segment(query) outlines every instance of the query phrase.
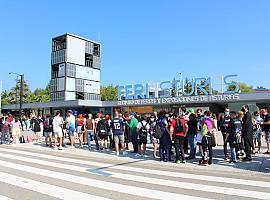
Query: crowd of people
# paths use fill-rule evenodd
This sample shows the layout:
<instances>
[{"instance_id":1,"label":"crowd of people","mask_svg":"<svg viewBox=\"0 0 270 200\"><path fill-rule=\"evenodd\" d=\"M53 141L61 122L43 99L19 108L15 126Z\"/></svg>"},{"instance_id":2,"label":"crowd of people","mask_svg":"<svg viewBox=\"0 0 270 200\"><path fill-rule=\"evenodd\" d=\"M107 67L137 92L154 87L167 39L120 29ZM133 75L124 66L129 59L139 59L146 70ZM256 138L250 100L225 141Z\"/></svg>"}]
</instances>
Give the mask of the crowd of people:
<instances>
[{"instance_id":1,"label":"crowd of people","mask_svg":"<svg viewBox=\"0 0 270 200\"><path fill-rule=\"evenodd\" d=\"M268 108L262 108L254 113L250 113L248 105L243 105L241 111L235 112L226 108L224 113L219 116L209 111L195 110L191 108L181 107L179 113L162 111L142 116L136 113L121 113L116 110L113 116L97 113L95 117L90 113L86 115L80 114L76 117L70 109L66 117L62 117L58 110L54 117L49 114L43 117L39 117L31 116L30 127L33 131L33 136L27 136L26 140L30 142L35 141L39 141L42 136L45 136L45 142L46 146L51 147L57 150L62 150L64 146L70 145L71 148L75 148L76 140L81 148L87 147L91 151L108 151L115 150L116 155L132 153L137 157L146 157L150 156L146 149L148 143L152 143L153 153L153 157L163 162L173 161L177 163L184 163L188 160L196 159L198 152L202 158L197 162L201 165L211 165L213 162L213 149L217 144L217 134L222 133L223 141L224 159L231 163L235 163L240 159L243 161L252 161L252 154L260 153L262 136L266 138L267 150L264 154L270 154L270 116ZM0 131L1 135L1 143L21 143L25 141L21 131L24 127L18 118L8 115L1 118L1 127ZM131 142L133 147L129 150L130 144Z\"/></svg>"}]
</instances>

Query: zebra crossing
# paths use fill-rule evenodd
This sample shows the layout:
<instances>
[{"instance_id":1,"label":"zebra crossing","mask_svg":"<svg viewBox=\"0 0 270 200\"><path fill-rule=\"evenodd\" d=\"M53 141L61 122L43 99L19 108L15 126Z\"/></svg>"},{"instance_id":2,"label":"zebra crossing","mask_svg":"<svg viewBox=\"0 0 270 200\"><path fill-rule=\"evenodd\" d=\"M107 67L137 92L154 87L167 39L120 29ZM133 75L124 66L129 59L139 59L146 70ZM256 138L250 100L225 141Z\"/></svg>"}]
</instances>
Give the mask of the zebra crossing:
<instances>
[{"instance_id":1,"label":"zebra crossing","mask_svg":"<svg viewBox=\"0 0 270 200\"><path fill-rule=\"evenodd\" d=\"M0 193L0 199L23 199L22 195L28 194L27 199L35 199L31 195L32 191L37 195L45 195L44 198L49 197L53 199L117 199L121 198L128 199L196 199L200 200L213 199L270 199L270 181L267 179L254 179L242 176L236 177L226 176L219 176L215 174L209 174L189 172L182 172L178 168L174 171L163 166L157 169L143 163L135 165L121 162L118 164L107 159L101 162L96 160L91 156L87 159L78 157L76 158L70 156L64 152L51 153L46 151L42 152L38 151L28 151L24 149L12 148L5 148L0 146L0 192L2 183L22 189L17 193ZM199 170L205 170L203 166ZM153 164L160 163L153 161Z\"/></svg>"}]
</instances>

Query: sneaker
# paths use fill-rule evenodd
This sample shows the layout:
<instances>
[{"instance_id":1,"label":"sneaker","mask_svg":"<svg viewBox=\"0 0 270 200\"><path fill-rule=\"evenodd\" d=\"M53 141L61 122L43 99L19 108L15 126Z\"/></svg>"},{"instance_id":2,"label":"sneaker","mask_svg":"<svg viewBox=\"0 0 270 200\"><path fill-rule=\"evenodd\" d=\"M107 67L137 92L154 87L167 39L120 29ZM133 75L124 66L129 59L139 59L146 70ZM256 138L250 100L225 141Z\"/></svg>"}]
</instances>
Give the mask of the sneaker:
<instances>
[{"instance_id":1,"label":"sneaker","mask_svg":"<svg viewBox=\"0 0 270 200\"><path fill-rule=\"evenodd\" d=\"M182 160L181 163L184 164L187 162L184 160Z\"/></svg>"},{"instance_id":2,"label":"sneaker","mask_svg":"<svg viewBox=\"0 0 270 200\"><path fill-rule=\"evenodd\" d=\"M108 150L110 149L106 148L106 152L110 151Z\"/></svg>"},{"instance_id":3,"label":"sneaker","mask_svg":"<svg viewBox=\"0 0 270 200\"><path fill-rule=\"evenodd\" d=\"M138 153L137 153L136 152L135 157L138 157L142 155Z\"/></svg>"},{"instance_id":4,"label":"sneaker","mask_svg":"<svg viewBox=\"0 0 270 200\"><path fill-rule=\"evenodd\" d=\"M207 160L203 160L200 164L201 165L207 166L208 162Z\"/></svg>"},{"instance_id":5,"label":"sneaker","mask_svg":"<svg viewBox=\"0 0 270 200\"><path fill-rule=\"evenodd\" d=\"M59 150L63 150L62 146L61 146L57 149Z\"/></svg>"},{"instance_id":6,"label":"sneaker","mask_svg":"<svg viewBox=\"0 0 270 200\"><path fill-rule=\"evenodd\" d=\"M142 155L143 158L148 158L150 156L143 154L145 155Z\"/></svg>"},{"instance_id":7,"label":"sneaker","mask_svg":"<svg viewBox=\"0 0 270 200\"><path fill-rule=\"evenodd\" d=\"M128 155L128 152L127 151L123 151L123 155Z\"/></svg>"},{"instance_id":8,"label":"sneaker","mask_svg":"<svg viewBox=\"0 0 270 200\"><path fill-rule=\"evenodd\" d=\"M119 152L116 152L116 156L119 156Z\"/></svg>"},{"instance_id":9,"label":"sneaker","mask_svg":"<svg viewBox=\"0 0 270 200\"><path fill-rule=\"evenodd\" d=\"M262 154L270 154L270 152L268 151L267 151Z\"/></svg>"},{"instance_id":10,"label":"sneaker","mask_svg":"<svg viewBox=\"0 0 270 200\"><path fill-rule=\"evenodd\" d=\"M241 160L244 162L249 162L253 160L251 159L246 157Z\"/></svg>"},{"instance_id":11,"label":"sneaker","mask_svg":"<svg viewBox=\"0 0 270 200\"><path fill-rule=\"evenodd\" d=\"M229 156L227 154L224 158L224 160L228 160L229 158Z\"/></svg>"},{"instance_id":12,"label":"sneaker","mask_svg":"<svg viewBox=\"0 0 270 200\"><path fill-rule=\"evenodd\" d=\"M212 160L208 160L208 165L212 165Z\"/></svg>"},{"instance_id":13,"label":"sneaker","mask_svg":"<svg viewBox=\"0 0 270 200\"><path fill-rule=\"evenodd\" d=\"M177 159L176 164L180 164L181 162L182 161L178 160Z\"/></svg>"}]
</instances>

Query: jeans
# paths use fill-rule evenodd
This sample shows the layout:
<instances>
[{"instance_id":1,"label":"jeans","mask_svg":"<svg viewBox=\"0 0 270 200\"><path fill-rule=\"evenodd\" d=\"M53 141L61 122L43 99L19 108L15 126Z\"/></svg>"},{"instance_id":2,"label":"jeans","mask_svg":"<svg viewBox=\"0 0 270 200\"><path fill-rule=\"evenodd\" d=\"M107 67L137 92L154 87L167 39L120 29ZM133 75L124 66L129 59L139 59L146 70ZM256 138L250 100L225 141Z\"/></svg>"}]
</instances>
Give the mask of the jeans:
<instances>
[{"instance_id":1,"label":"jeans","mask_svg":"<svg viewBox=\"0 0 270 200\"><path fill-rule=\"evenodd\" d=\"M96 150L99 150L100 149L99 144L99 140L98 135L95 131L94 136L94 138L96 146Z\"/></svg>"},{"instance_id":2,"label":"jeans","mask_svg":"<svg viewBox=\"0 0 270 200\"><path fill-rule=\"evenodd\" d=\"M193 159L194 157L195 159L196 153L196 146L197 146L196 142L197 144L196 139L196 134L189 134L188 137L188 141L190 148L190 153L189 158Z\"/></svg>"},{"instance_id":3,"label":"jeans","mask_svg":"<svg viewBox=\"0 0 270 200\"><path fill-rule=\"evenodd\" d=\"M230 145L231 155L231 159L232 161L236 161L236 149L235 151L236 148L232 145Z\"/></svg>"},{"instance_id":4,"label":"jeans","mask_svg":"<svg viewBox=\"0 0 270 200\"><path fill-rule=\"evenodd\" d=\"M87 130L87 141L89 150L91 150L91 143L92 133L91 135L92 131L91 130Z\"/></svg>"},{"instance_id":5,"label":"jeans","mask_svg":"<svg viewBox=\"0 0 270 200\"><path fill-rule=\"evenodd\" d=\"M184 145L184 137L182 136L175 136L174 140L176 155L176 159L177 161L180 160L180 153L181 155L181 159L182 161L185 160L185 156Z\"/></svg>"},{"instance_id":6,"label":"jeans","mask_svg":"<svg viewBox=\"0 0 270 200\"><path fill-rule=\"evenodd\" d=\"M9 144L10 142L10 135L9 131L3 131L1 137L1 144L5 143L3 144Z\"/></svg>"}]
</instances>

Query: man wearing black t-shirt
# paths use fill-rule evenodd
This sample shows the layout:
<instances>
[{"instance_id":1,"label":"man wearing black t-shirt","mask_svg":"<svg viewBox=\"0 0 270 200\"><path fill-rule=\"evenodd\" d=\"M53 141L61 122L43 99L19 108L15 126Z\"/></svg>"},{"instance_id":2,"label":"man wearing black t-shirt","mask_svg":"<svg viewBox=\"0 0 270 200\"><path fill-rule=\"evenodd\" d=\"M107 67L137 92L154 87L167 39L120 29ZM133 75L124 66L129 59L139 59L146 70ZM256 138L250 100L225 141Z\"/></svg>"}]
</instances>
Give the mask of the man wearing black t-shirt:
<instances>
[{"instance_id":1,"label":"man wearing black t-shirt","mask_svg":"<svg viewBox=\"0 0 270 200\"><path fill-rule=\"evenodd\" d=\"M267 151L263 154L270 154L270 116L269 109L267 108L262 108L261 110L263 121L261 124L262 126L262 131L264 131L266 141L267 145Z\"/></svg>"}]
</instances>

